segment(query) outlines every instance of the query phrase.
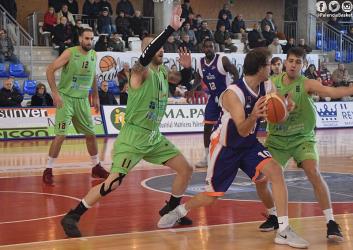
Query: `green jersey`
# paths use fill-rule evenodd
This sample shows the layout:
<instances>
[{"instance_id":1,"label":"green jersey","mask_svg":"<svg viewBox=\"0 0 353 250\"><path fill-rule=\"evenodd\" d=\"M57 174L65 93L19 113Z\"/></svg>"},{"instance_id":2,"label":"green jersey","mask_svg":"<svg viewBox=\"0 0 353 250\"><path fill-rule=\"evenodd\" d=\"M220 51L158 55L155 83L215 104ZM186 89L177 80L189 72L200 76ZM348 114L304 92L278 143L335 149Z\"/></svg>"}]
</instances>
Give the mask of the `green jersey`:
<instances>
[{"instance_id":1,"label":"green jersey","mask_svg":"<svg viewBox=\"0 0 353 250\"><path fill-rule=\"evenodd\" d=\"M167 71L164 65L160 65L158 70L148 69L149 71L147 79L144 82L141 87L137 89L129 88L129 96L127 104L125 120L127 124L133 125L145 129L152 131L159 131L159 127L162 119L165 113L166 108L168 100L168 88L169 90L167 75Z\"/></svg>"},{"instance_id":2,"label":"green jersey","mask_svg":"<svg viewBox=\"0 0 353 250\"><path fill-rule=\"evenodd\" d=\"M278 92L282 95L284 95L288 93L292 93L292 98L296 106L294 110L290 113L288 118L285 122L277 124L269 124L268 126L269 136L293 136L297 135L302 136L314 136L314 129L316 125L316 119L314 105L312 98L306 91L304 87L304 82L307 78L303 76L300 76L290 84L286 86L283 82L283 79L286 73L283 73L278 76L272 79L272 81L276 87Z\"/></svg>"},{"instance_id":3,"label":"green jersey","mask_svg":"<svg viewBox=\"0 0 353 250\"><path fill-rule=\"evenodd\" d=\"M93 50L91 50L85 55L81 53L78 47L73 47L69 49L71 53L69 61L63 68L59 85L58 86L58 91L61 93L71 97L78 98L87 98L95 76L96 64L96 52Z\"/></svg>"}]
</instances>

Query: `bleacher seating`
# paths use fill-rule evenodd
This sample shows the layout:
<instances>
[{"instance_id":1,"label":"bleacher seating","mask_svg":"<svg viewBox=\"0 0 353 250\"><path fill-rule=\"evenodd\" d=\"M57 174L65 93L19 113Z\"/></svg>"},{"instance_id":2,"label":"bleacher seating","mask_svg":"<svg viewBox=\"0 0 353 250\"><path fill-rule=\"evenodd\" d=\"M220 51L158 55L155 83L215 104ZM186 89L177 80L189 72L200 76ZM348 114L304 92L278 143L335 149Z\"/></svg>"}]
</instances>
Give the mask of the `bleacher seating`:
<instances>
[{"instance_id":1,"label":"bleacher seating","mask_svg":"<svg viewBox=\"0 0 353 250\"><path fill-rule=\"evenodd\" d=\"M13 83L13 88L16 89L22 96L24 94L22 89L21 88L20 84L19 84L18 80L14 80Z\"/></svg>"},{"instance_id":2,"label":"bleacher seating","mask_svg":"<svg viewBox=\"0 0 353 250\"><path fill-rule=\"evenodd\" d=\"M28 77L28 75L25 71L24 65L22 64L10 64L9 67L9 74L14 77L24 78Z\"/></svg>"},{"instance_id":3,"label":"bleacher seating","mask_svg":"<svg viewBox=\"0 0 353 250\"><path fill-rule=\"evenodd\" d=\"M8 71L7 70L6 64L2 63L0 63L0 77L8 77L9 75Z\"/></svg>"},{"instance_id":4,"label":"bleacher seating","mask_svg":"<svg viewBox=\"0 0 353 250\"><path fill-rule=\"evenodd\" d=\"M36 93L36 89L37 81L35 80L25 80L23 86L23 90L24 94L33 95Z\"/></svg>"}]
</instances>

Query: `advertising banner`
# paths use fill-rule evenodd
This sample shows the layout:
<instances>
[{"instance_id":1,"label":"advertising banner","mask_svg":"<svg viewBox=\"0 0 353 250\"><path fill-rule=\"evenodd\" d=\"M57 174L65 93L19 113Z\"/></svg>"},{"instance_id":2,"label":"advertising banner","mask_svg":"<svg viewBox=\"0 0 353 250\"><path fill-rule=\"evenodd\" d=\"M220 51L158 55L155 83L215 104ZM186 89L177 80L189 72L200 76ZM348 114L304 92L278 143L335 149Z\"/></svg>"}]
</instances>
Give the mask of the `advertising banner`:
<instances>
[{"instance_id":1,"label":"advertising banner","mask_svg":"<svg viewBox=\"0 0 353 250\"><path fill-rule=\"evenodd\" d=\"M353 127L353 102L315 102L316 114L316 128L336 128Z\"/></svg>"}]
</instances>

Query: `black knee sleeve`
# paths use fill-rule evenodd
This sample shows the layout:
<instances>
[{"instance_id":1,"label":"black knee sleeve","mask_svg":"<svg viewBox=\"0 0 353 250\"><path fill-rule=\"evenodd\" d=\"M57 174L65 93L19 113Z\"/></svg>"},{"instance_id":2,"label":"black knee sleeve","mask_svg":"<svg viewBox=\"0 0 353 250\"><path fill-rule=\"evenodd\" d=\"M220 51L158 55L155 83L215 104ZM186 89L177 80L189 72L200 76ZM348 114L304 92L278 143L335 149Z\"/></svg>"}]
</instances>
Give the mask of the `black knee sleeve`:
<instances>
[{"instance_id":1,"label":"black knee sleeve","mask_svg":"<svg viewBox=\"0 0 353 250\"><path fill-rule=\"evenodd\" d=\"M204 124L204 147L207 148L209 147L211 134L212 134L213 124Z\"/></svg>"},{"instance_id":2,"label":"black knee sleeve","mask_svg":"<svg viewBox=\"0 0 353 250\"><path fill-rule=\"evenodd\" d=\"M123 178L127 175L120 173L118 174L120 175L109 184L109 187L106 191L105 188L105 183L102 183L102 185L100 189L100 192L101 196L105 196L114 190L112 187L114 183L118 181L119 182L118 185L119 186L121 185Z\"/></svg>"}]
</instances>

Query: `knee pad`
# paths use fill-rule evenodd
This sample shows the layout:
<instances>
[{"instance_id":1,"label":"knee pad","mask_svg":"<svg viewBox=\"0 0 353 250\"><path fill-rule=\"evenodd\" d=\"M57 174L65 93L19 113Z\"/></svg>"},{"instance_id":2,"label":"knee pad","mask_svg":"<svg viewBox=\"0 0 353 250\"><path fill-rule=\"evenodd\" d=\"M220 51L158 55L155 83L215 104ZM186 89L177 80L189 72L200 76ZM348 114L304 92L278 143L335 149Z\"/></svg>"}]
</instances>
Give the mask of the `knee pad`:
<instances>
[{"instance_id":1,"label":"knee pad","mask_svg":"<svg viewBox=\"0 0 353 250\"><path fill-rule=\"evenodd\" d=\"M105 196L114 190L115 188L113 190L112 186L113 186L115 182L118 182L118 186L120 186L124 177L127 175L120 173L119 172L119 176L116 179L112 180L112 181L109 185L109 187L106 191L105 188L105 183L102 183L102 185L100 189L100 194L102 197Z\"/></svg>"}]
</instances>

